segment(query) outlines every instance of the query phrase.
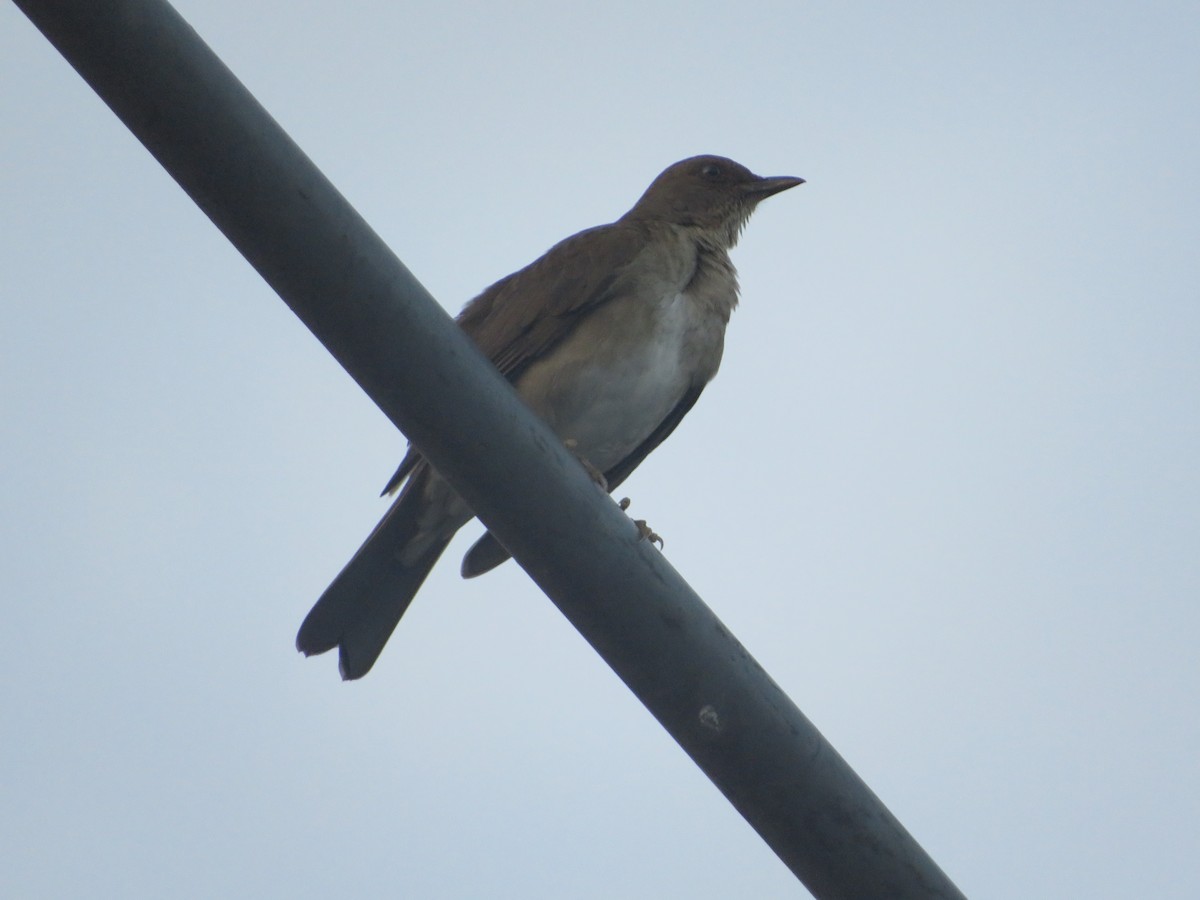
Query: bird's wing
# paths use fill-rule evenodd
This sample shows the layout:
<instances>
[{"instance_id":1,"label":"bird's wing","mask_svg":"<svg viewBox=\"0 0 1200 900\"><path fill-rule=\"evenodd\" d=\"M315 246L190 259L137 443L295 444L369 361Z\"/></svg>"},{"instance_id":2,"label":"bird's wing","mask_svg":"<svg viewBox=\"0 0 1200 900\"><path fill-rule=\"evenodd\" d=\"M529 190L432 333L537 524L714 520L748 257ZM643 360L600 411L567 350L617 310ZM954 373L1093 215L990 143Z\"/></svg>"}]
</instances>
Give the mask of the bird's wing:
<instances>
[{"instance_id":1,"label":"bird's wing","mask_svg":"<svg viewBox=\"0 0 1200 900\"><path fill-rule=\"evenodd\" d=\"M629 287L627 279L631 263L646 245L646 236L638 225L620 222L587 230L562 241L529 266L492 285L464 308L457 322L507 379L514 382L523 370L562 340L588 312L619 295Z\"/></svg>"},{"instance_id":2,"label":"bird's wing","mask_svg":"<svg viewBox=\"0 0 1200 900\"><path fill-rule=\"evenodd\" d=\"M413 471L423 458L417 449L410 443L407 451L400 465L382 491L380 496L384 496L395 492L400 486L408 475Z\"/></svg>"},{"instance_id":3,"label":"bird's wing","mask_svg":"<svg viewBox=\"0 0 1200 900\"><path fill-rule=\"evenodd\" d=\"M637 254L646 246L646 236L637 223L619 222L586 230L560 242L532 264L493 284L465 306L457 319L458 324L507 379L513 383L526 368L560 342L588 312L621 294L628 286L624 278ZM412 445L382 493L393 493L422 458Z\"/></svg>"}]
</instances>

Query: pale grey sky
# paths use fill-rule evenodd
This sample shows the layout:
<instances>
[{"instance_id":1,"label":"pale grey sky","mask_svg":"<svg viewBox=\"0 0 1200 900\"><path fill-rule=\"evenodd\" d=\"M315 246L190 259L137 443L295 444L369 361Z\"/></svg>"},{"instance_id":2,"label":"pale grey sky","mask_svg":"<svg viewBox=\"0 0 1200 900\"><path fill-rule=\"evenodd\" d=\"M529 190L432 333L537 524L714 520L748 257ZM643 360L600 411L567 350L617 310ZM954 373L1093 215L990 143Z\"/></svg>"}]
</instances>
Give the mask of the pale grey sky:
<instances>
[{"instance_id":1,"label":"pale grey sky","mask_svg":"<svg viewBox=\"0 0 1200 900\"><path fill-rule=\"evenodd\" d=\"M661 534L672 562L971 898L1191 898L1200 879L1200 665L1200 125L1200 13L1194 3L844 4L442 4L422 11L391 3L178 2L178 8L449 310L573 231L618 217L667 163L702 151L730 155L762 174L800 174L810 183L764 204L734 254L744 285L721 373L683 426L622 489ZM404 449L398 433L13 5L0 6L0 289L4 677L0 685L0 895L15 896L791 897L803 892L788 872L515 565L464 584L455 563L476 532L467 528L430 579L374 671L361 684L341 684L332 657L303 661L291 647L301 617L384 511L376 496Z\"/></svg>"}]
</instances>

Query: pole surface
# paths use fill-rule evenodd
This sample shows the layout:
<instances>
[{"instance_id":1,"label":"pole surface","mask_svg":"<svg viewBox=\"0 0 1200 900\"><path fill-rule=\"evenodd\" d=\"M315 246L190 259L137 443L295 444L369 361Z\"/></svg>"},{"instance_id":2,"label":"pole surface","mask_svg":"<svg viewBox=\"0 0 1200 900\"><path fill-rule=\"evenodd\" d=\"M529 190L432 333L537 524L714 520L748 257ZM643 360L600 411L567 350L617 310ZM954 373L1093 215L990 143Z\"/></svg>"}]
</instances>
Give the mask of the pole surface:
<instances>
[{"instance_id":1,"label":"pole surface","mask_svg":"<svg viewBox=\"0 0 1200 900\"><path fill-rule=\"evenodd\" d=\"M457 489L550 598L814 895L820 898L955 898L962 894L684 581L590 479L370 228L177 13L163 0L15 0L20 7L391 419Z\"/></svg>"}]
</instances>

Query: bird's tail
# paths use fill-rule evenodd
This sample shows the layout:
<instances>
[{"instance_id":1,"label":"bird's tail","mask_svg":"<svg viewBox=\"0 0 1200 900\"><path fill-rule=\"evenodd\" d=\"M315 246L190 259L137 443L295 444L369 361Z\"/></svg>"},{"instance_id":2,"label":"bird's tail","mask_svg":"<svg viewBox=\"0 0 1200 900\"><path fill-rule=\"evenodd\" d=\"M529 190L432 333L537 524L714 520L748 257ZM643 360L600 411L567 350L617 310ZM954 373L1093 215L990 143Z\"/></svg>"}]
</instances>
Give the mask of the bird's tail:
<instances>
[{"instance_id":1,"label":"bird's tail","mask_svg":"<svg viewBox=\"0 0 1200 900\"><path fill-rule=\"evenodd\" d=\"M408 484L364 543L322 595L302 623L296 639L296 648L308 656L339 648L339 668L343 679L359 679L371 669L416 593L449 542L450 537L436 539L417 559L407 564L401 561L401 551L416 534L420 515L423 508L419 479L413 479Z\"/></svg>"},{"instance_id":2,"label":"bird's tail","mask_svg":"<svg viewBox=\"0 0 1200 900\"><path fill-rule=\"evenodd\" d=\"M488 531L483 534L468 551L463 560L460 571L463 578L473 578L490 571L512 557L509 551Z\"/></svg>"}]
</instances>

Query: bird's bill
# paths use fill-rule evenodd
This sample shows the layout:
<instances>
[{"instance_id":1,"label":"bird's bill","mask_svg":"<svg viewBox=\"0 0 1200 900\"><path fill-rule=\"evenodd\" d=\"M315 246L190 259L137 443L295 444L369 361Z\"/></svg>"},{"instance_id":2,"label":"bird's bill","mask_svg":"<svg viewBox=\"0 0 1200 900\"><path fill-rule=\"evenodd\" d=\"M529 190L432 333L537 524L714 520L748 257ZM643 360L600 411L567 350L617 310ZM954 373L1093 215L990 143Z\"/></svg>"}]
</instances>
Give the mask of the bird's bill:
<instances>
[{"instance_id":1,"label":"bird's bill","mask_svg":"<svg viewBox=\"0 0 1200 900\"><path fill-rule=\"evenodd\" d=\"M791 176L775 176L773 177L762 177L757 180L746 185L746 193L757 199L762 199L799 185L805 183L805 179Z\"/></svg>"}]
</instances>

